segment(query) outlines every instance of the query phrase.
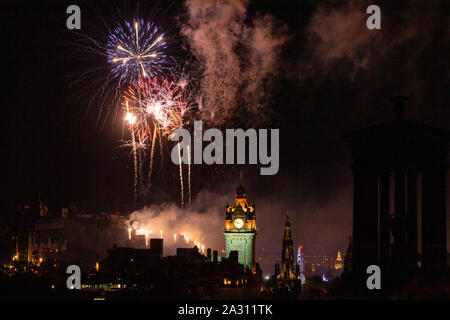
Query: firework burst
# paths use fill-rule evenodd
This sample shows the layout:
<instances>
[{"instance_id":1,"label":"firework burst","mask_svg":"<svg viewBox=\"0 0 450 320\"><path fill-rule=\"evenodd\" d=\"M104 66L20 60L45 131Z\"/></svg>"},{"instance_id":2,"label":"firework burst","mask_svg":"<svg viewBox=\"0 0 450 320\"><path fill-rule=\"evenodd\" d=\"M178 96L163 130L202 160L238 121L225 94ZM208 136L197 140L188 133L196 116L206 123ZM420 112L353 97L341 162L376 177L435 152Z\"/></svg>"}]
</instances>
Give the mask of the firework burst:
<instances>
[{"instance_id":1,"label":"firework burst","mask_svg":"<svg viewBox=\"0 0 450 320\"><path fill-rule=\"evenodd\" d=\"M148 176L146 189L149 190L151 186L151 180L157 136L170 138L174 130L183 127L185 114L190 109L189 105L184 99L184 87L176 83L165 78L151 77L147 77L136 82L128 87L123 94L123 106L125 110L125 120L130 125L130 129L132 136L132 142L134 153L136 149L136 143L140 145L144 145L150 150L149 155ZM181 202L184 205L182 169L180 164ZM160 155L163 155L162 139L159 139ZM137 172L136 168L137 164L135 162L135 172Z\"/></svg>"},{"instance_id":2,"label":"firework burst","mask_svg":"<svg viewBox=\"0 0 450 320\"><path fill-rule=\"evenodd\" d=\"M150 135L151 129L157 127L158 131L163 135L169 137L174 130L183 126L183 118L185 114L189 109L188 104L183 98L183 92L181 87L168 79L155 77L151 77L139 81L128 87L123 96L127 110L133 110L137 114L139 119L136 124L139 129L142 133L142 137L146 137Z\"/></svg>"},{"instance_id":3,"label":"firework burst","mask_svg":"<svg viewBox=\"0 0 450 320\"><path fill-rule=\"evenodd\" d=\"M88 6L84 13L86 22L81 30L72 32L71 39L68 44L70 48L65 55L69 63L78 63L80 67L74 69L70 77L70 86L84 93L73 97L74 105L87 105L87 112L93 111L98 115L97 124L103 127L109 119L116 120L118 113L123 91L131 84L147 77L168 76L172 75L172 68L182 57L184 53L179 46L181 39L177 30L177 24L176 17L179 12L171 6L160 6L156 3L148 4L133 3L113 4L109 1L105 1L103 11L99 11L96 5Z\"/></svg>"},{"instance_id":4,"label":"firework burst","mask_svg":"<svg viewBox=\"0 0 450 320\"><path fill-rule=\"evenodd\" d=\"M119 79L121 83L129 83L149 76L153 77L161 73L166 62L167 58L165 51L167 47L164 34L154 23L139 19L131 24L128 20L123 24L116 27L113 32L109 35L106 50L108 58L108 62L112 64L112 73Z\"/></svg>"}]
</instances>

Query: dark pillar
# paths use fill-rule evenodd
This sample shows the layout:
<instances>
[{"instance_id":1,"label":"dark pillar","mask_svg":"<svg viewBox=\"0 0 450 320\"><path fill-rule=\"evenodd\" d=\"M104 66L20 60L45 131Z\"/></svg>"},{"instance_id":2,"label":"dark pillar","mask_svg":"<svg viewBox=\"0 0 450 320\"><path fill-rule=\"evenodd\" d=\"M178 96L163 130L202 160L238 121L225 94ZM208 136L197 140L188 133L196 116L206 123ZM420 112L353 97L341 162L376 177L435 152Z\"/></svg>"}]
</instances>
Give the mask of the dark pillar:
<instances>
[{"instance_id":1,"label":"dark pillar","mask_svg":"<svg viewBox=\"0 0 450 320\"><path fill-rule=\"evenodd\" d=\"M355 170L354 185L354 231L353 235L354 239L354 257L355 269L360 272L365 273L367 266L378 263L378 180L376 175L369 170L359 168Z\"/></svg>"},{"instance_id":2,"label":"dark pillar","mask_svg":"<svg viewBox=\"0 0 450 320\"><path fill-rule=\"evenodd\" d=\"M417 170L409 170L407 177L407 264L408 268L414 269L417 268L417 254L418 250L417 241Z\"/></svg>"},{"instance_id":3,"label":"dark pillar","mask_svg":"<svg viewBox=\"0 0 450 320\"><path fill-rule=\"evenodd\" d=\"M402 213L406 213L405 206L405 175L401 172L397 171L395 175L395 214L397 215Z\"/></svg>"},{"instance_id":4,"label":"dark pillar","mask_svg":"<svg viewBox=\"0 0 450 320\"><path fill-rule=\"evenodd\" d=\"M405 180L405 174L401 171L396 171L395 176L395 197L394 206L395 206L393 226L394 230L394 244L392 248L393 263L395 268L402 269L405 265L405 253L406 223Z\"/></svg>"},{"instance_id":5,"label":"dark pillar","mask_svg":"<svg viewBox=\"0 0 450 320\"><path fill-rule=\"evenodd\" d=\"M433 269L437 267L442 267L446 265L446 222L445 199L445 169L437 167L430 167L423 170L422 187L422 257L422 266L426 269Z\"/></svg>"},{"instance_id":6,"label":"dark pillar","mask_svg":"<svg viewBox=\"0 0 450 320\"><path fill-rule=\"evenodd\" d=\"M390 202L389 195L390 191L389 186L389 173L387 172L380 175L380 225L379 230L380 234L379 238L380 250L380 263L384 266L389 265L390 261L390 235L389 230L390 208L389 204Z\"/></svg>"},{"instance_id":7,"label":"dark pillar","mask_svg":"<svg viewBox=\"0 0 450 320\"><path fill-rule=\"evenodd\" d=\"M361 254L360 252L361 244L360 240L362 231L360 225L362 206L362 183L361 174L354 169L354 181L353 185L354 189L353 192L353 237L354 241L353 254L353 270L359 273L361 268Z\"/></svg>"}]
</instances>

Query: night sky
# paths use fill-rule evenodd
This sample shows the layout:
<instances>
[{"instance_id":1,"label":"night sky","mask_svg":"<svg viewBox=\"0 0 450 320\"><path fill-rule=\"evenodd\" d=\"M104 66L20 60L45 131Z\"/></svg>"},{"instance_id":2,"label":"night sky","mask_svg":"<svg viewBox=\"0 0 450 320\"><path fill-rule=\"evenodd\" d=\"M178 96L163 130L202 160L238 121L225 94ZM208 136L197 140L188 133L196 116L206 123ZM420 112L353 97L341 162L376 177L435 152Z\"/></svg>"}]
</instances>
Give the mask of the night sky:
<instances>
[{"instance_id":1,"label":"night sky","mask_svg":"<svg viewBox=\"0 0 450 320\"><path fill-rule=\"evenodd\" d=\"M332 254L345 249L352 230L352 180L350 147L343 142L343 132L394 119L389 97L396 95L408 96L405 118L450 129L449 40L448 1L378 1L382 14L382 30L368 30L365 25L368 16L364 11L374 1L318 1L308 0L249 1L233 0L210 7L209 1L163 1L150 5L140 0L142 8L170 8L171 33L177 33L174 50L179 57L190 57L200 68L195 72L208 103L195 116L218 128L280 128L280 172L274 176L259 176L259 166L193 166L193 197L207 190L211 195L202 200L217 212L216 217L223 219L225 203L216 203L223 197L232 202L241 168L250 203L256 203L259 232L257 248L267 247L276 250L280 246L285 212L289 211L292 216L295 244L304 244L307 251ZM50 207L64 206L71 202L88 212L129 212L133 211L132 162L129 149L119 147L123 133L122 118L88 103L91 91L73 84L80 72L92 65L99 58L79 57L78 36L66 28L66 9L69 4L79 4L82 12L81 32L90 33L98 21L89 20L99 16L111 22L111 7L126 13L133 11L134 1L7 1L0 14L2 23L2 123L4 142L3 154L6 183L3 216L19 203L36 201L39 193ZM167 162L164 168L156 168L153 192L138 207L165 202L179 202L179 185L176 166ZM210 27L218 44L202 37L202 26ZM215 75L217 61L225 61L231 72L222 71ZM228 44L233 49L219 57L213 48L227 48ZM263 34L248 45L246 33L257 34ZM201 17L194 14L204 6L210 10ZM218 241L223 241L222 230L217 230ZM261 84L254 88L248 84L254 81ZM236 89L235 95L227 96L230 89ZM251 59L263 56L259 64ZM225 87L225 94L215 93ZM83 85L90 87L89 77ZM107 108L118 108L112 102ZM208 114L214 108L215 116Z\"/></svg>"}]
</instances>

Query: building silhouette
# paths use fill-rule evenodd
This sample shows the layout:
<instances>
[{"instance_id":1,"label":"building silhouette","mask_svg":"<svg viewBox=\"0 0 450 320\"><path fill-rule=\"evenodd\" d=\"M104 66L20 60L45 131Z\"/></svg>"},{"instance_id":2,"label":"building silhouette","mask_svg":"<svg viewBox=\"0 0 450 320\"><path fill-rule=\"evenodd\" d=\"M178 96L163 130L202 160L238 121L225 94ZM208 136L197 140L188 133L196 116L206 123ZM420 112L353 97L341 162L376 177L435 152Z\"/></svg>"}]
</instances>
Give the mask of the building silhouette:
<instances>
[{"instance_id":1,"label":"building silhouette","mask_svg":"<svg viewBox=\"0 0 450 320\"><path fill-rule=\"evenodd\" d=\"M343 272L344 274L348 274L352 272L352 266L353 256L352 258L353 250L353 239L354 238L350 237L348 239L348 245L344 259L344 267Z\"/></svg>"},{"instance_id":2,"label":"building silhouette","mask_svg":"<svg viewBox=\"0 0 450 320\"><path fill-rule=\"evenodd\" d=\"M261 279L261 270L257 269L256 273L238 262L238 252L233 250L227 258L219 259L218 251L214 250L211 255L211 249L207 249L207 255L203 255L196 246L188 248L177 248L176 255L163 257L163 239L150 239L150 249L138 249L130 247L119 247L115 245L107 251L107 256L100 263L98 268L88 275L87 279L83 281L81 295L90 298L99 294L103 289L107 294L106 299L135 298L182 299L255 299L260 295Z\"/></svg>"},{"instance_id":3,"label":"building silhouette","mask_svg":"<svg viewBox=\"0 0 450 320\"><path fill-rule=\"evenodd\" d=\"M402 274L412 274L419 268L426 270L433 270L446 266L446 220L445 197L446 147L450 139L449 131L406 120L403 116L405 97L395 97L390 100L394 103L395 120L348 133L344 139L352 145L353 160L352 167L354 180L352 271L364 277L368 265L379 265L383 272L390 272L394 278Z\"/></svg>"}]
</instances>

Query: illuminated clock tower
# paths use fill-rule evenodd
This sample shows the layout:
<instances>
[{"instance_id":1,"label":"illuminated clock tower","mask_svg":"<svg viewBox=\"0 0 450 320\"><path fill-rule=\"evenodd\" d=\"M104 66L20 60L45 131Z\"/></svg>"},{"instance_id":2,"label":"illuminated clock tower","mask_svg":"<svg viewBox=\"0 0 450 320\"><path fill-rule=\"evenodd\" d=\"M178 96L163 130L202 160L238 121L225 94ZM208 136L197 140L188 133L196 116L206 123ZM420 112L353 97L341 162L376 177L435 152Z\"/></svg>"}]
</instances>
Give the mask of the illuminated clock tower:
<instances>
[{"instance_id":1,"label":"illuminated clock tower","mask_svg":"<svg viewBox=\"0 0 450 320\"><path fill-rule=\"evenodd\" d=\"M247 199L244 187L241 184L238 188L236 192L234 204L230 207L227 203L226 209L225 226L225 238L226 258L228 258L232 250L238 251L238 262L251 270L255 263L255 247L256 227L255 206L248 206Z\"/></svg>"}]
</instances>

